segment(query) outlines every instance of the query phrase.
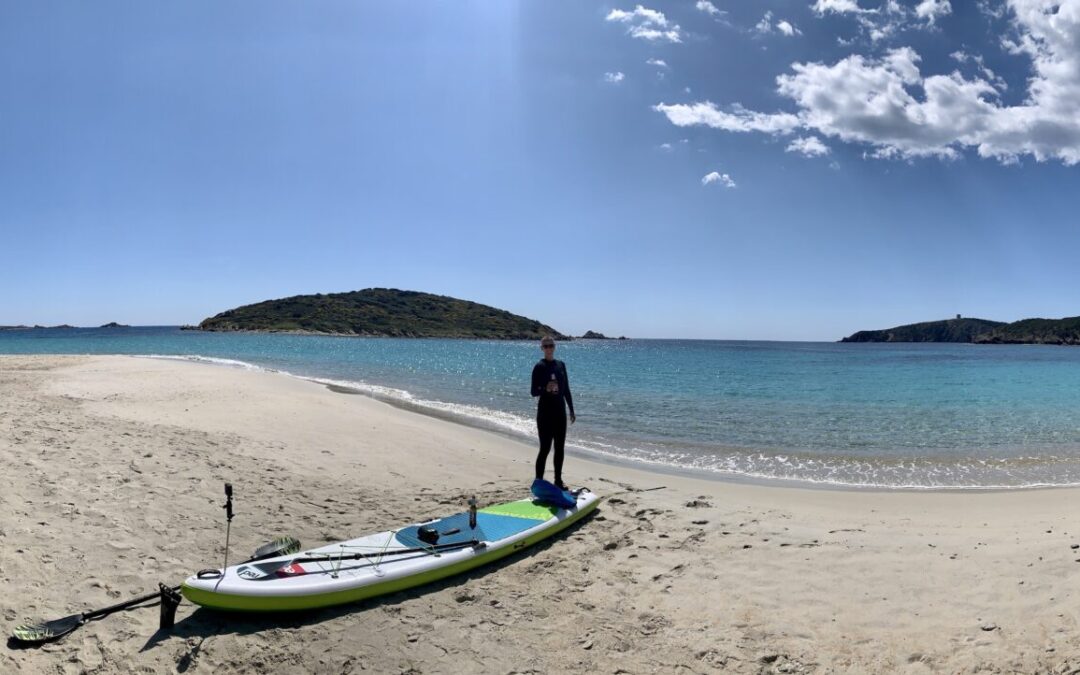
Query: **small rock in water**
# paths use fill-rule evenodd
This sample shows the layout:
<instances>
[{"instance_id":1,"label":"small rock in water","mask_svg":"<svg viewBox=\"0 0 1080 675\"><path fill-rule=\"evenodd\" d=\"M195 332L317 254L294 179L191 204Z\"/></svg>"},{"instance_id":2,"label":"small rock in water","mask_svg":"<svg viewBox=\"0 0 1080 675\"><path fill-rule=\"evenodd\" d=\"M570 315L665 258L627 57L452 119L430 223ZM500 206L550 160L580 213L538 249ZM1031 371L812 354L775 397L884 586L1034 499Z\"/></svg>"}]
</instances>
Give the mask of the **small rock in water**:
<instances>
[{"instance_id":1,"label":"small rock in water","mask_svg":"<svg viewBox=\"0 0 1080 675\"><path fill-rule=\"evenodd\" d=\"M985 623L981 626L981 630L989 632L991 631L998 630L998 626L991 622L987 622L989 623Z\"/></svg>"}]
</instances>

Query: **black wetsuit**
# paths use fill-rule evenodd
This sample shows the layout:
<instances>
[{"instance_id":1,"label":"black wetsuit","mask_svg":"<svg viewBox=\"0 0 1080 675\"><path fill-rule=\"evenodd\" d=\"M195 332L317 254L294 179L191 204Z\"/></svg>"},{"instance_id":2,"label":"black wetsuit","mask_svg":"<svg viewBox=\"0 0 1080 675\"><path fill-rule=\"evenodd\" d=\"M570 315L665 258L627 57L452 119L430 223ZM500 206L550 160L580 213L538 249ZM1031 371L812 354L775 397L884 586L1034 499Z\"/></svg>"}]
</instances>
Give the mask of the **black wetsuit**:
<instances>
[{"instance_id":1,"label":"black wetsuit","mask_svg":"<svg viewBox=\"0 0 1080 675\"><path fill-rule=\"evenodd\" d=\"M537 422L540 445L535 468L536 478L543 478L547 457L554 441L555 450L554 460L555 484L561 484L567 422L566 407L574 415L574 408L565 365L562 361L541 359L534 367L532 374L531 392L533 397L538 397ZM558 393L549 393L546 388L553 379L558 383Z\"/></svg>"}]
</instances>

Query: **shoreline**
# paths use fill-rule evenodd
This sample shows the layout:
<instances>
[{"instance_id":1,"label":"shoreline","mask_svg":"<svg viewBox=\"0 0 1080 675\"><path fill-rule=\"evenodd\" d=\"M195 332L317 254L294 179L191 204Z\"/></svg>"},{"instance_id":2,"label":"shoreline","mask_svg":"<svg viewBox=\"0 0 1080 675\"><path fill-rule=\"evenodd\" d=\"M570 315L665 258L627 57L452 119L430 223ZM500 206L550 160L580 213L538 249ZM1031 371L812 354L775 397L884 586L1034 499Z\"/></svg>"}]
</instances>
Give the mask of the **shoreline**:
<instances>
[{"instance_id":1,"label":"shoreline","mask_svg":"<svg viewBox=\"0 0 1080 675\"><path fill-rule=\"evenodd\" d=\"M702 481L799 489L855 491L946 492L982 492L1070 489L1080 487L1080 483L1040 483L1017 485L998 484L990 485L898 485L857 483L817 480L813 478L776 476L688 467L662 461L622 456L567 441L567 452L588 461L652 473L692 478ZM338 394L359 395L426 417L496 434L516 443L532 443L531 436L498 421L452 409L443 409L430 404L441 403L451 407L461 405L450 402L413 400L408 391L388 386L293 373L286 370L225 357L196 354L37 354L47 356L78 355L88 357L104 356L182 362L244 369L317 383ZM744 448L727 448L736 453L752 454L758 451ZM501 413L493 408L480 408L487 413ZM1 357L22 354L0 354Z\"/></svg>"},{"instance_id":2,"label":"shoreline","mask_svg":"<svg viewBox=\"0 0 1080 675\"><path fill-rule=\"evenodd\" d=\"M730 483L801 489L878 492L1000 492L1067 489L1080 488L1080 483L1064 484L988 485L944 486L863 484L800 478L777 477L679 466L663 462L615 455L576 444L568 439L567 452L596 463L629 468L648 473ZM414 402L408 398L377 393L381 391L394 391L409 392L385 385L356 383L323 377L302 375L238 360L194 355L115 355L199 363L236 368L252 369L320 384L336 394L364 396L409 412L475 429L491 432L515 442L528 444L531 437L486 419L459 412L441 410L433 406ZM745 449L733 448L741 452L752 452Z\"/></svg>"},{"instance_id":3,"label":"shoreline","mask_svg":"<svg viewBox=\"0 0 1080 675\"><path fill-rule=\"evenodd\" d=\"M844 491L753 485L651 473L568 457L568 482L589 487L605 500L593 519L569 533L500 564L413 591L308 615L226 616L182 604L172 633L156 633L157 611L128 612L90 623L58 643L36 650L0 652L3 672L168 670L360 672L536 671L641 672L1047 672L1080 662L1080 537L1080 489L973 492ZM213 368L203 363L121 357L15 356L0 358L0 460L10 467L0 501L0 576L10 583L0 606L1 626L107 605L221 562L224 540L221 483L235 484L238 516L231 529L234 557L281 533L296 536L308 547L454 512L474 493L485 504L527 495L535 449L489 432L406 411L366 396L340 396L318 383L256 370Z\"/></svg>"}]
</instances>

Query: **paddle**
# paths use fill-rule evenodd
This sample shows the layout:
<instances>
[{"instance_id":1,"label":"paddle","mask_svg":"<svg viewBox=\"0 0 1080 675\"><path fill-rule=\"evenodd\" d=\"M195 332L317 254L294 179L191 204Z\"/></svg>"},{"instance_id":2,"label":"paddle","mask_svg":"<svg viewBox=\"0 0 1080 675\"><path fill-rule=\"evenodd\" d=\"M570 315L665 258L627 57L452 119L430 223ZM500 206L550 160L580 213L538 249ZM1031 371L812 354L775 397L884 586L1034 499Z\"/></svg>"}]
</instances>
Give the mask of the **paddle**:
<instances>
[{"instance_id":1,"label":"paddle","mask_svg":"<svg viewBox=\"0 0 1080 675\"><path fill-rule=\"evenodd\" d=\"M165 591L177 592L180 586L170 588L162 586L159 591L99 609L73 615L59 619L37 623L25 624L15 627L12 633L12 638L15 643L29 646L42 644L56 640L70 633L89 621L160 598ZM301 549L301 543L293 537L286 536L277 538L259 547L246 562L252 562L278 556L294 554Z\"/></svg>"},{"instance_id":2,"label":"paddle","mask_svg":"<svg viewBox=\"0 0 1080 675\"><path fill-rule=\"evenodd\" d=\"M471 546L483 546L481 541L473 540L404 549L400 549L377 552L344 554L340 555L328 554L315 556L315 555L270 562L237 570L237 575L248 580L254 580L263 578L279 570L294 564L316 562L330 562L334 563L346 560L360 560L415 553L438 553Z\"/></svg>"}]
</instances>

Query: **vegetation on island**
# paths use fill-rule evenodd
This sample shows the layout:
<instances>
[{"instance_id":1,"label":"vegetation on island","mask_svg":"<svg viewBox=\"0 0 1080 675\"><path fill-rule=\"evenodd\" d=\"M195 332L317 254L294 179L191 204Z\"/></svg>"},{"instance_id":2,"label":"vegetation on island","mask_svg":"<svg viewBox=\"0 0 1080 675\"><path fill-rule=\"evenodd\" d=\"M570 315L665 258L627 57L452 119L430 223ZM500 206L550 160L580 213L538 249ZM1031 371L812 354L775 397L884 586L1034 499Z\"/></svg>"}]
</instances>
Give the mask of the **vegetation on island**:
<instances>
[{"instance_id":1,"label":"vegetation on island","mask_svg":"<svg viewBox=\"0 0 1080 675\"><path fill-rule=\"evenodd\" d=\"M1009 344L1041 344L1074 345L1080 344L1080 316L1060 319L1026 319L1005 325L978 336L974 341L978 343Z\"/></svg>"},{"instance_id":2,"label":"vegetation on island","mask_svg":"<svg viewBox=\"0 0 1080 675\"><path fill-rule=\"evenodd\" d=\"M963 343L972 342L976 336L990 331L1005 324L1001 322L969 318L957 318L941 321L935 321L912 324L881 330L860 331L842 339L841 342L958 342Z\"/></svg>"},{"instance_id":3,"label":"vegetation on island","mask_svg":"<svg viewBox=\"0 0 1080 675\"><path fill-rule=\"evenodd\" d=\"M567 339L562 333L538 321L485 305L459 299L420 292L381 288L372 288L358 291L329 294L301 295L243 306L223 312L200 323L199 329L207 331L244 331L291 332L362 336L506 339L537 339L549 334L558 339Z\"/></svg>"},{"instance_id":4,"label":"vegetation on island","mask_svg":"<svg viewBox=\"0 0 1080 675\"><path fill-rule=\"evenodd\" d=\"M842 339L841 342L949 342L991 344L1039 344L1080 345L1080 316L1060 319L1027 319L1010 323L962 318L913 324L882 330L860 331Z\"/></svg>"}]
</instances>

